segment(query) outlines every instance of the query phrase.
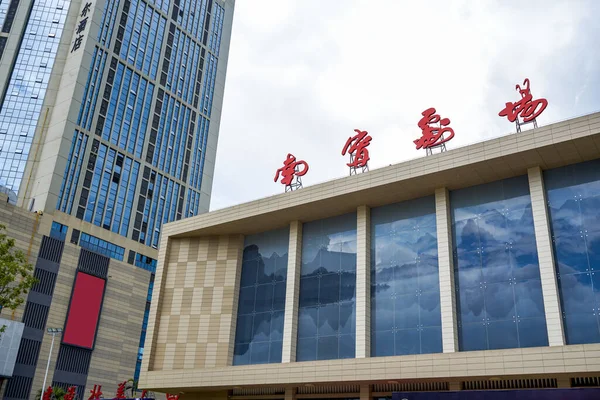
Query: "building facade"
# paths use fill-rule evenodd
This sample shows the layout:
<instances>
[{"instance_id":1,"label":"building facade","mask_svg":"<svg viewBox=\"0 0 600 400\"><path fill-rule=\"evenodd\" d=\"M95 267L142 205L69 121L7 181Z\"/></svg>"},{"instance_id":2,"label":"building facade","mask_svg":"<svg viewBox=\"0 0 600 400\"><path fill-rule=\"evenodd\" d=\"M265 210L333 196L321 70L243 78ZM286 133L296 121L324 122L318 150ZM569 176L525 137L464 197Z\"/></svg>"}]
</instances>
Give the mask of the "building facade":
<instances>
[{"instance_id":1,"label":"building facade","mask_svg":"<svg viewBox=\"0 0 600 400\"><path fill-rule=\"evenodd\" d=\"M2 396L6 399L38 399L48 366L47 386L66 388L76 386L78 398L87 398L95 383L101 385L106 397L116 394L118 383L132 378L138 355L139 339L148 297L147 288L151 280L151 272L75 245L51 233L53 221L52 215L42 215L8 204L6 195L0 193L0 223L6 227L5 233L15 240L15 247L23 252L34 267L34 275L39 281L26 296L26 302L14 312L6 309L0 310L0 319L23 322L24 327L12 374L2 374ZM47 328L63 328L63 334L56 337L52 347L52 337L47 332ZM80 297L82 287L86 289L83 302Z\"/></svg>"},{"instance_id":2,"label":"building facade","mask_svg":"<svg viewBox=\"0 0 600 400\"><path fill-rule=\"evenodd\" d=\"M600 247L600 114L591 115L397 164L171 223L163 228L155 286L140 386L156 390L183 394L184 398L245 399L387 398L395 391L437 391L487 389L564 388L600 385L599 257Z\"/></svg>"},{"instance_id":3,"label":"building facade","mask_svg":"<svg viewBox=\"0 0 600 400\"><path fill-rule=\"evenodd\" d=\"M108 257L120 264L128 263L152 274L143 289L148 298L145 317L147 322L159 240L163 224L208 211L209 207L235 0L229 0L76 0L9 0L0 2L0 191L8 194L10 202L52 218L51 230L45 234ZM131 377L138 377L144 348L145 321L137 335L137 365L131 364Z\"/></svg>"}]
</instances>

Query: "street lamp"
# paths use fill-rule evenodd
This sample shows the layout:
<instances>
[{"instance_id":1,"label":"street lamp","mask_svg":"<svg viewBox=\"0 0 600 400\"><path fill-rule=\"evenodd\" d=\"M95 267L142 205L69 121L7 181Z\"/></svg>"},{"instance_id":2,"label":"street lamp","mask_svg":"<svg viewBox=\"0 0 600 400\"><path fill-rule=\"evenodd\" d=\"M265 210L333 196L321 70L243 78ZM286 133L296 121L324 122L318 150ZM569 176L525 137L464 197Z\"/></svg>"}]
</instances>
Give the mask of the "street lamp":
<instances>
[{"instance_id":1,"label":"street lamp","mask_svg":"<svg viewBox=\"0 0 600 400\"><path fill-rule=\"evenodd\" d=\"M63 331L63 329L61 328L47 328L47 333L51 335L52 335L52 340L49 354L46 368L45 373L43 386L41 395L40 400L43 400L43 395L46 388L47 376L49 368L50 361L53 349L54 342L56 335L60 335Z\"/></svg>"}]
</instances>

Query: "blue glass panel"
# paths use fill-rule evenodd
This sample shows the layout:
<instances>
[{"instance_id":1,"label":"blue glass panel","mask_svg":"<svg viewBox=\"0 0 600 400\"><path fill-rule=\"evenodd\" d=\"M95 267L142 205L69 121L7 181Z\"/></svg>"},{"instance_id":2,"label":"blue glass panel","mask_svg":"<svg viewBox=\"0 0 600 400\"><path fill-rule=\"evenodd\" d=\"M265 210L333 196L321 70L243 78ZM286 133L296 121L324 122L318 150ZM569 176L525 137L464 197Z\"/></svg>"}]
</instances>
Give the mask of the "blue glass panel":
<instances>
[{"instance_id":1,"label":"blue glass panel","mask_svg":"<svg viewBox=\"0 0 600 400\"><path fill-rule=\"evenodd\" d=\"M513 178L450 192L450 199L454 245L455 282L457 293L459 342L461 350L480 350L543 346L548 344L537 251L527 176Z\"/></svg>"},{"instance_id":2,"label":"blue glass panel","mask_svg":"<svg viewBox=\"0 0 600 400\"><path fill-rule=\"evenodd\" d=\"M597 272L600 268L600 159L550 170L544 172L544 182L547 193L548 207L553 239L553 247L556 264L563 315L563 322L567 344L595 343L600 342L600 299L598 295L600 288L600 274Z\"/></svg>"},{"instance_id":3,"label":"blue glass panel","mask_svg":"<svg viewBox=\"0 0 600 400\"><path fill-rule=\"evenodd\" d=\"M349 214L322 220L306 223L303 227L302 263L300 285L297 360L318 360L354 357L355 312L356 264L356 214Z\"/></svg>"},{"instance_id":4,"label":"blue glass panel","mask_svg":"<svg viewBox=\"0 0 600 400\"><path fill-rule=\"evenodd\" d=\"M437 239L434 197L428 197L371 209L371 274L372 278L371 295L371 337L377 341L371 348L371 356L383 356L427 353L441 351L441 319L439 289L439 275L437 255Z\"/></svg>"},{"instance_id":5,"label":"blue glass panel","mask_svg":"<svg viewBox=\"0 0 600 400\"><path fill-rule=\"evenodd\" d=\"M234 356L234 365L257 364L275 362L281 362L287 269L289 238L289 229L285 228L246 237L243 255Z\"/></svg>"},{"instance_id":6,"label":"blue glass panel","mask_svg":"<svg viewBox=\"0 0 600 400\"><path fill-rule=\"evenodd\" d=\"M7 79L7 84L2 94L0 110L0 185L13 192L15 196L11 195L11 201L18 193L30 152L36 128L40 119L48 85L60 42L64 32L64 27L69 7L61 1L55 0L35 1L29 5L19 5L25 12L29 11L29 19L21 31L12 33L22 38L18 48L18 55L10 67L10 75ZM0 4L0 10L11 2L3 0Z\"/></svg>"}]
</instances>

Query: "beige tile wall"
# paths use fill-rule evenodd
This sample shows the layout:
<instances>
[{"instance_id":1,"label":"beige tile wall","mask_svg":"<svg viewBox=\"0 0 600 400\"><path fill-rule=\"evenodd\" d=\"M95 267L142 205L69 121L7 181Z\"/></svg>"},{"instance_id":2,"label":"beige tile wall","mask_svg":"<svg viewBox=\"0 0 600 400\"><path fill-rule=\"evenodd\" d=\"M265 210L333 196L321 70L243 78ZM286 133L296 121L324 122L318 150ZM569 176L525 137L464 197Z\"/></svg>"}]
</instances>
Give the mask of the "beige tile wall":
<instances>
[{"instance_id":1,"label":"beige tile wall","mask_svg":"<svg viewBox=\"0 0 600 400\"><path fill-rule=\"evenodd\" d=\"M547 207L547 202L542 173L540 167L535 167L528 170L528 176L536 240L543 297L549 344L551 346L560 346L565 344L565 340L563 326L561 309L552 244L552 239Z\"/></svg>"},{"instance_id":2,"label":"beige tile wall","mask_svg":"<svg viewBox=\"0 0 600 400\"><path fill-rule=\"evenodd\" d=\"M172 239L169 251L171 255L162 276L162 285L160 301L161 313L156 324L155 344L151 364L151 371L162 371L230 366L232 360L237 310L237 298L243 242L243 236L221 236L219 237Z\"/></svg>"}]
</instances>

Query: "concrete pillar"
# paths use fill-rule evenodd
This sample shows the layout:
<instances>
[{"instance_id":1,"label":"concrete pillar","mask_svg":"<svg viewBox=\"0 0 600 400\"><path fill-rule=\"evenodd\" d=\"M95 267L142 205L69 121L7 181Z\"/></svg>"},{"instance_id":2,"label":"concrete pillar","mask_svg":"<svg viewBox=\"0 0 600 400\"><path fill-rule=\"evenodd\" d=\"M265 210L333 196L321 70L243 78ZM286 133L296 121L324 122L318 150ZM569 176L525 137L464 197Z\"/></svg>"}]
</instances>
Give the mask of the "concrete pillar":
<instances>
[{"instance_id":1,"label":"concrete pillar","mask_svg":"<svg viewBox=\"0 0 600 400\"><path fill-rule=\"evenodd\" d=\"M443 353L458 352L458 342L454 272L452 249L453 244L450 211L449 194L447 188L438 188L435 192L436 220L437 231L438 253L441 315L442 331Z\"/></svg>"},{"instance_id":2,"label":"concrete pillar","mask_svg":"<svg viewBox=\"0 0 600 400\"><path fill-rule=\"evenodd\" d=\"M549 345L552 346L561 346L565 344L564 330L561 314L561 308L557 282L555 263L553 252L551 231L550 229L546 195L542 173L540 167L533 167L528 170L529 187L531 199L533 218L539 263L542 289Z\"/></svg>"},{"instance_id":3,"label":"concrete pillar","mask_svg":"<svg viewBox=\"0 0 600 400\"><path fill-rule=\"evenodd\" d=\"M371 322L370 313L371 309L370 304L370 271L371 265L370 254L371 256L370 209L368 206L359 206L357 210L357 249L356 284L356 358L363 358L370 357L370 328Z\"/></svg>"},{"instance_id":4,"label":"concrete pillar","mask_svg":"<svg viewBox=\"0 0 600 400\"><path fill-rule=\"evenodd\" d=\"M360 400L370 400L371 396L371 389L370 385L361 385L360 388Z\"/></svg>"},{"instance_id":5,"label":"concrete pillar","mask_svg":"<svg viewBox=\"0 0 600 400\"><path fill-rule=\"evenodd\" d=\"M285 310L283 340L282 359L282 363L295 362L296 358L297 332L298 317L299 291L301 267L302 241L302 223L299 221L292 221L290 225L289 238L288 261Z\"/></svg>"},{"instance_id":6,"label":"concrete pillar","mask_svg":"<svg viewBox=\"0 0 600 400\"><path fill-rule=\"evenodd\" d=\"M285 389L284 400L295 400L296 398L296 389L294 388L287 388Z\"/></svg>"}]
</instances>

